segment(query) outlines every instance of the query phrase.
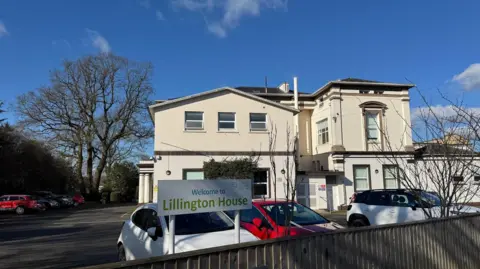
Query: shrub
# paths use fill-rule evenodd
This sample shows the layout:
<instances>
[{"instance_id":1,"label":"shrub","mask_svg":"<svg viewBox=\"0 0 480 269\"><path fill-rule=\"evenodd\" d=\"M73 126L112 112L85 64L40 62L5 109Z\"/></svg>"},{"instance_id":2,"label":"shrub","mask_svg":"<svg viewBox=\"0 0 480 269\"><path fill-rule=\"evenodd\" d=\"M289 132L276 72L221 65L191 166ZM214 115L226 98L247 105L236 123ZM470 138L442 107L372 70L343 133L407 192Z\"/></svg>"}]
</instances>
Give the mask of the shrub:
<instances>
[{"instance_id":1,"label":"shrub","mask_svg":"<svg viewBox=\"0 0 480 269\"><path fill-rule=\"evenodd\" d=\"M248 179L253 177L253 173L257 170L257 163L254 159L250 158L240 158L242 159L226 160L219 162L212 159L208 162L204 162L203 168L206 179Z\"/></svg>"},{"instance_id":2,"label":"shrub","mask_svg":"<svg viewBox=\"0 0 480 269\"><path fill-rule=\"evenodd\" d=\"M120 202L121 200L121 193L117 191L114 191L110 193L110 202Z\"/></svg>"}]
</instances>

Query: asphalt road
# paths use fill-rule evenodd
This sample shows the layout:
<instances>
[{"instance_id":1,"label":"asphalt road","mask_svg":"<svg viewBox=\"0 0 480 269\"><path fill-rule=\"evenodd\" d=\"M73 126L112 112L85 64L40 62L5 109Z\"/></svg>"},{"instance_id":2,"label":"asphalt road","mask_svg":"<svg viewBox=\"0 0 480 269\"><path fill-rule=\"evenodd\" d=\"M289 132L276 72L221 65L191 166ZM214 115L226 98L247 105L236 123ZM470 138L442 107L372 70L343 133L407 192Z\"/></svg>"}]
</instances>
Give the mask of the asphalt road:
<instances>
[{"instance_id":1,"label":"asphalt road","mask_svg":"<svg viewBox=\"0 0 480 269\"><path fill-rule=\"evenodd\" d=\"M121 228L122 220L127 218L136 206L129 205L104 207L97 205L76 209L67 209L53 210L41 213L19 216L12 214L0 213L0 268L4 269L17 268L36 268L40 269L51 268L71 268L112 262L116 262L116 242Z\"/></svg>"}]
</instances>

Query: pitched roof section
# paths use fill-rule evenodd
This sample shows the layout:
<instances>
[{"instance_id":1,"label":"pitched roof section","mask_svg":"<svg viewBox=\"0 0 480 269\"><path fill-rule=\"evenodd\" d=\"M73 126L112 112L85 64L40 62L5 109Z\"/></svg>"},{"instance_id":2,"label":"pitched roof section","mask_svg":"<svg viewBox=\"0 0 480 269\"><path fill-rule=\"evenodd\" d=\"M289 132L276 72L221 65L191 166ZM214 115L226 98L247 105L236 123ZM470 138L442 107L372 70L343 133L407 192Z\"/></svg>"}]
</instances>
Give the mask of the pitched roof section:
<instances>
[{"instance_id":1,"label":"pitched roof section","mask_svg":"<svg viewBox=\"0 0 480 269\"><path fill-rule=\"evenodd\" d=\"M291 95L295 92L292 90L288 90L290 91L286 92L277 87L268 87L248 86L238 86L240 87L235 87L235 89L248 93L258 95L280 94L287 95ZM307 94L309 93L299 92L297 93L302 94Z\"/></svg>"},{"instance_id":2,"label":"pitched roof section","mask_svg":"<svg viewBox=\"0 0 480 269\"><path fill-rule=\"evenodd\" d=\"M300 112L297 109L260 97L253 94L242 91L234 88L228 87L219 88L191 95L173 99L164 101L158 101L154 104L149 107L150 116L153 118L154 111L156 108L163 107L169 105L180 103L180 102L194 99L210 95L221 92L228 91L239 95L248 98L270 105L275 107L289 111L295 114Z\"/></svg>"},{"instance_id":3,"label":"pitched roof section","mask_svg":"<svg viewBox=\"0 0 480 269\"><path fill-rule=\"evenodd\" d=\"M341 79L340 81L349 82L361 82L378 83L383 83L385 82L381 82L372 80L368 80L356 78L352 78L348 77L350 78Z\"/></svg>"}]
</instances>

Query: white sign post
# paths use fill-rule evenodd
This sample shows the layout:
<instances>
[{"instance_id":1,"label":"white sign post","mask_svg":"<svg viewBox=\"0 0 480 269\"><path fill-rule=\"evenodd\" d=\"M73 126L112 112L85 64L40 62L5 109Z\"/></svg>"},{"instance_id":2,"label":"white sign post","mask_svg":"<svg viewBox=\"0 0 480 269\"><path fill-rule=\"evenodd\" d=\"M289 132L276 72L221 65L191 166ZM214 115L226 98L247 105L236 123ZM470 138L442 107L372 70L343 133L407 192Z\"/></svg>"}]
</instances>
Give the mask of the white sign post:
<instances>
[{"instance_id":1,"label":"white sign post","mask_svg":"<svg viewBox=\"0 0 480 269\"><path fill-rule=\"evenodd\" d=\"M252 183L250 179L222 180L158 180L158 216L169 216L169 246L172 254L174 253L175 241L175 215L192 214L199 213L225 211L235 211L234 226L235 224L235 242L240 243L240 210L252 208Z\"/></svg>"}]
</instances>

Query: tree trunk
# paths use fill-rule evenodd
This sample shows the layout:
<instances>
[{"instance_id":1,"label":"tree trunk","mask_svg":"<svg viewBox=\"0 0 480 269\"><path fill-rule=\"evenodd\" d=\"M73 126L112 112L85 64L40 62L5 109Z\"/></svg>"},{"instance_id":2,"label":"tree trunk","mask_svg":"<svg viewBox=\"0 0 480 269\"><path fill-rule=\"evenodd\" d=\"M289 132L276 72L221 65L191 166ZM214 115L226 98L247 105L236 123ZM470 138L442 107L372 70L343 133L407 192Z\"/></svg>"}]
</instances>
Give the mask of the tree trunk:
<instances>
[{"instance_id":1,"label":"tree trunk","mask_svg":"<svg viewBox=\"0 0 480 269\"><path fill-rule=\"evenodd\" d=\"M87 151L87 155L88 153L87 160L87 180L88 178L90 192L98 192L98 188L95 189L94 187L95 185L93 181L93 165L94 153L94 149L93 145L91 141L88 142Z\"/></svg>"},{"instance_id":2,"label":"tree trunk","mask_svg":"<svg viewBox=\"0 0 480 269\"><path fill-rule=\"evenodd\" d=\"M82 193L86 193L85 183L84 180L82 171L83 161L83 149L81 144L78 145L79 149L77 153L77 159L76 172L76 176L80 184L80 190Z\"/></svg>"},{"instance_id":3,"label":"tree trunk","mask_svg":"<svg viewBox=\"0 0 480 269\"><path fill-rule=\"evenodd\" d=\"M102 154L102 155L99 162L97 166L95 177L95 187L98 192L102 176L102 174L106 166L107 162L107 154Z\"/></svg>"}]
</instances>

